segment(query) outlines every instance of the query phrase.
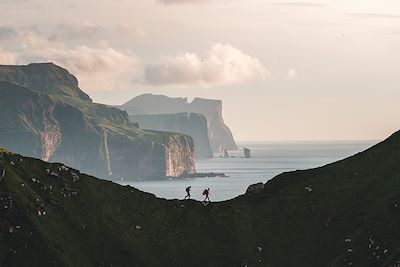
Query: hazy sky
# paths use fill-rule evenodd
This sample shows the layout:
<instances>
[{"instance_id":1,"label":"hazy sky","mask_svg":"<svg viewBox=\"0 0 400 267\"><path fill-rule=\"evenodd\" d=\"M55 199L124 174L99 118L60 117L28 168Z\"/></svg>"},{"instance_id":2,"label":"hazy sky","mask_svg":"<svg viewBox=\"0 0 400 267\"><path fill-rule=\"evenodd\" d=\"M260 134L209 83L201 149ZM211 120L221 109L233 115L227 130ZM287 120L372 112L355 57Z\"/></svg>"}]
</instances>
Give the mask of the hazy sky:
<instances>
[{"instance_id":1,"label":"hazy sky","mask_svg":"<svg viewBox=\"0 0 400 267\"><path fill-rule=\"evenodd\" d=\"M26 0L0 0L0 64L21 64L50 61L65 67L78 77L82 89L89 93L95 101L110 104L121 104L133 97L143 93L165 94L171 96L205 97L223 100L225 119L237 140L295 140L382 139L400 128L400 22L400 2L396 0L323 0L315 2L256 0Z\"/></svg>"}]
</instances>

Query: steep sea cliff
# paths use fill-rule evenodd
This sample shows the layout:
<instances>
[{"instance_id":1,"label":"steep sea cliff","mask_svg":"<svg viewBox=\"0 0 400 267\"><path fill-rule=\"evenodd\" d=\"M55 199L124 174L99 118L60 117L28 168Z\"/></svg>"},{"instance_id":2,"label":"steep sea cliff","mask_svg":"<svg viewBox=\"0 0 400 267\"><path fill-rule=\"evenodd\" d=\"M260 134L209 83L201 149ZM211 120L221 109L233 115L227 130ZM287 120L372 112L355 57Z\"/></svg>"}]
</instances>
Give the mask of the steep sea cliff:
<instances>
[{"instance_id":1,"label":"steep sea cliff","mask_svg":"<svg viewBox=\"0 0 400 267\"><path fill-rule=\"evenodd\" d=\"M166 96L160 95L145 94L136 97L119 107L127 111L130 116L149 114L175 114L184 112L191 113L197 113L202 115L206 118L211 146L213 152L221 152L225 149L230 150L238 149L232 133L229 128L225 123L222 114L222 101L209 99L195 98L192 102L188 102L187 98L171 98ZM178 132L185 132L185 124L175 126Z\"/></svg>"},{"instance_id":2,"label":"steep sea cliff","mask_svg":"<svg viewBox=\"0 0 400 267\"><path fill-rule=\"evenodd\" d=\"M165 114L143 115L137 115L131 116L132 121L137 122L141 128L146 129L162 131L183 133L192 137L195 145L195 153L197 159L212 158L213 154L211 147L211 143L208 131L207 119L203 115L195 113L178 113L176 114Z\"/></svg>"},{"instance_id":3,"label":"steep sea cliff","mask_svg":"<svg viewBox=\"0 0 400 267\"><path fill-rule=\"evenodd\" d=\"M76 78L63 69L52 64L32 64L28 66L0 66L0 100L0 145L24 155L40 158L47 161L62 162L90 174L109 179L159 179L170 176L175 177L195 172L194 159L194 146L192 138L181 134L142 130L134 127L129 118L127 113L118 109L105 105L93 103L88 96L79 89Z\"/></svg>"}]
</instances>

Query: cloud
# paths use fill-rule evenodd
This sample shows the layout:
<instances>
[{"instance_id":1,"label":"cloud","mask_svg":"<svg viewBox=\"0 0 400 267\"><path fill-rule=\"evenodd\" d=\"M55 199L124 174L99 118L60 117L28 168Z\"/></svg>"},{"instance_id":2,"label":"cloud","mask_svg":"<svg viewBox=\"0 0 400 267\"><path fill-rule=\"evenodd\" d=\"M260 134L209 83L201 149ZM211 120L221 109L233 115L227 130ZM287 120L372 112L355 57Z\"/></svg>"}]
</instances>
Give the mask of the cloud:
<instances>
[{"instance_id":1,"label":"cloud","mask_svg":"<svg viewBox=\"0 0 400 267\"><path fill-rule=\"evenodd\" d=\"M116 28L116 33L121 37L127 39L138 39L146 37L146 33L142 30L136 27L127 25L118 25Z\"/></svg>"},{"instance_id":2,"label":"cloud","mask_svg":"<svg viewBox=\"0 0 400 267\"><path fill-rule=\"evenodd\" d=\"M17 35L17 31L13 28L12 27L4 26L0 25L0 40L8 39L13 38Z\"/></svg>"},{"instance_id":3,"label":"cloud","mask_svg":"<svg viewBox=\"0 0 400 267\"><path fill-rule=\"evenodd\" d=\"M293 80L296 79L298 74L296 69L292 68L290 68L289 70L288 68L287 77L289 80Z\"/></svg>"},{"instance_id":4,"label":"cloud","mask_svg":"<svg viewBox=\"0 0 400 267\"><path fill-rule=\"evenodd\" d=\"M297 7L322 7L326 6L326 5L322 3L312 2L278 2L280 3L276 2L278 3L274 3L271 5L280 6Z\"/></svg>"},{"instance_id":5,"label":"cloud","mask_svg":"<svg viewBox=\"0 0 400 267\"><path fill-rule=\"evenodd\" d=\"M62 29L63 33L62 38L51 39L47 35L37 30L15 29L8 27L0 27L0 37L13 36L2 42L2 48L0 48L0 64L26 64L34 62L52 62L67 69L77 77L83 89L98 90L115 90L129 86L134 75L140 75L139 67L140 63L134 54L129 50L118 50L113 48L105 41L98 42L92 41L93 46L77 45L67 41L67 37L72 38L75 36L96 34L98 30L96 26L89 23L80 21L81 22L65 24L57 28Z\"/></svg>"},{"instance_id":6,"label":"cloud","mask_svg":"<svg viewBox=\"0 0 400 267\"><path fill-rule=\"evenodd\" d=\"M157 0L157 2L167 5L172 4L200 4L212 1L210 0Z\"/></svg>"},{"instance_id":7,"label":"cloud","mask_svg":"<svg viewBox=\"0 0 400 267\"><path fill-rule=\"evenodd\" d=\"M17 60L16 55L14 53L6 51L4 51L0 49L0 64L5 65L11 65L16 64Z\"/></svg>"},{"instance_id":8,"label":"cloud","mask_svg":"<svg viewBox=\"0 0 400 267\"><path fill-rule=\"evenodd\" d=\"M122 89L121 87L127 86L126 81L130 80L132 75L138 70L139 62L131 51L119 51L109 47L98 47L96 48L84 46L80 46L72 49L48 49L41 51L40 56L45 61L50 61L67 69L72 73L76 75L82 88L101 91Z\"/></svg>"},{"instance_id":9,"label":"cloud","mask_svg":"<svg viewBox=\"0 0 400 267\"><path fill-rule=\"evenodd\" d=\"M364 18L382 19L400 19L400 15L399 14L395 14L379 13L351 13L353 14L348 14L353 17Z\"/></svg>"},{"instance_id":10,"label":"cloud","mask_svg":"<svg viewBox=\"0 0 400 267\"><path fill-rule=\"evenodd\" d=\"M58 25L55 33L51 36L50 40L60 40L75 39L90 38L94 37L100 33L103 29L103 28L94 24L87 20L79 19L72 19L62 23Z\"/></svg>"},{"instance_id":11,"label":"cloud","mask_svg":"<svg viewBox=\"0 0 400 267\"><path fill-rule=\"evenodd\" d=\"M24 31L19 33L19 37L23 46L26 48L34 50L42 49L48 47L49 45L48 39L42 36L38 33L34 31Z\"/></svg>"},{"instance_id":12,"label":"cloud","mask_svg":"<svg viewBox=\"0 0 400 267\"><path fill-rule=\"evenodd\" d=\"M185 53L172 56L164 56L156 63L147 66L145 70L145 82L150 84L159 86L180 85L193 85L208 86L229 84L240 83L253 80L263 79L269 74L258 59L244 53L240 50L230 45L215 43L211 47L202 57L192 53Z\"/></svg>"}]
</instances>

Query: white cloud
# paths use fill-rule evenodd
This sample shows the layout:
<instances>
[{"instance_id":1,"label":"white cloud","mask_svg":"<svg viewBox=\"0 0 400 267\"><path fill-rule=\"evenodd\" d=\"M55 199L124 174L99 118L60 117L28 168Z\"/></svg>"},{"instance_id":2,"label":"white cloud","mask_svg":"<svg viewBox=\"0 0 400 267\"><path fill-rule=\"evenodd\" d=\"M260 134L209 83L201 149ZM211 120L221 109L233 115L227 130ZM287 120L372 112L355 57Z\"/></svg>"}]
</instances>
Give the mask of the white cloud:
<instances>
[{"instance_id":1,"label":"white cloud","mask_svg":"<svg viewBox=\"0 0 400 267\"><path fill-rule=\"evenodd\" d=\"M212 0L157 0L157 2L164 4L195 4L199 4L209 2Z\"/></svg>"},{"instance_id":2,"label":"white cloud","mask_svg":"<svg viewBox=\"0 0 400 267\"><path fill-rule=\"evenodd\" d=\"M159 86L178 85L196 85L207 86L229 84L240 83L248 81L267 78L268 72L258 59L246 54L237 48L230 45L214 43L202 58L196 54L190 53L179 54L174 56L163 56L157 63L147 66L145 70L145 81L150 84Z\"/></svg>"},{"instance_id":3,"label":"white cloud","mask_svg":"<svg viewBox=\"0 0 400 267\"><path fill-rule=\"evenodd\" d=\"M271 4L277 6L295 7L324 7L325 5L326 4L315 2L278 2Z\"/></svg>"},{"instance_id":4,"label":"white cloud","mask_svg":"<svg viewBox=\"0 0 400 267\"><path fill-rule=\"evenodd\" d=\"M98 47L96 48L84 46L80 46L72 49L46 49L40 52L40 56L46 61L50 61L67 69L72 73L76 75L83 89L98 90L115 90L120 89L128 84L132 76L138 71L139 62L131 51L119 51L109 47Z\"/></svg>"},{"instance_id":5,"label":"white cloud","mask_svg":"<svg viewBox=\"0 0 400 267\"><path fill-rule=\"evenodd\" d=\"M0 25L0 40L9 39L15 37L17 33L16 33L15 29L11 27L5 26Z\"/></svg>"},{"instance_id":6,"label":"white cloud","mask_svg":"<svg viewBox=\"0 0 400 267\"><path fill-rule=\"evenodd\" d=\"M298 74L296 69L292 68L290 68L289 70L288 68L287 78L290 80L296 79Z\"/></svg>"},{"instance_id":7,"label":"white cloud","mask_svg":"<svg viewBox=\"0 0 400 267\"><path fill-rule=\"evenodd\" d=\"M126 39L138 39L146 37L146 33L143 30L133 26L125 25L119 25L116 27L116 31L119 36Z\"/></svg>"},{"instance_id":8,"label":"white cloud","mask_svg":"<svg viewBox=\"0 0 400 267\"><path fill-rule=\"evenodd\" d=\"M51 39L59 40L91 38L99 34L103 29L103 28L87 20L81 19L72 19L59 24L55 32L51 37Z\"/></svg>"},{"instance_id":9,"label":"white cloud","mask_svg":"<svg viewBox=\"0 0 400 267\"><path fill-rule=\"evenodd\" d=\"M48 40L37 33L33 31L24 31L19 33L19 37L24 48L30 49L33 50L43 49L49 46L49 44Z\"/></svg>"},{"instance_id":10,"label":"white cloud","mask_svg":"<svg viewBox=\"0 0 400 267\"><path fill-rule=\"evenodd\" d=\"M10 39L3 43L4 50L0 49L0 64L26 64L34 62L52 62L67 69L78 78L82 89L99 90L115 90L129 86L134 75L139 75L139 61L133 53L129 50L117 50L110 47L106 41L99 42L96 46L92 47L80 45L76 46L72 46L60 39L50 41L47 36L36 31L15 29L17 34Z\"/></svg>"},{"instance_id":11,"label":"white cloud","mask_svg":"<svg viewBox=\"0 0 400 267\"><path fill-rule=\"evenodd\" d=\"M14 53L6 51L4 51L0 49L0 64L5 65L9 65L16 64L17 60L16 55Z\"/></svg>"},{"instance_id":12,"label":"white cloud","mask_svg":"<svg viewBox=\"0 0 400 267\"><path fill-rule=\"evenodd\" d=\"M400 15L398 14L380 13L352 13L354 14L350 14L350 16L355 17L362 18L379 19L400 19Z\"/></svg>"}]
</instances>

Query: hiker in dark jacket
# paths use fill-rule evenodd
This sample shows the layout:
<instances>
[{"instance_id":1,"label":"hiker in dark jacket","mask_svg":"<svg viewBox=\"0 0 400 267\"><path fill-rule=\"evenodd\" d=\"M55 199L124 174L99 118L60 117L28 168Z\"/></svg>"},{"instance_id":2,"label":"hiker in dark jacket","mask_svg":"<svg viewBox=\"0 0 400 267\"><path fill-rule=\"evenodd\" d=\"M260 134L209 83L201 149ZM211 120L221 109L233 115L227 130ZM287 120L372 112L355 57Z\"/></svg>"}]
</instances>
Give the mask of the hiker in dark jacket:
<instances>
[{"instance_id":1,"label":"hiker in dark jacket","mask_svg":"<svg viewBox=\"0 0 400 267\"><path fill-rule=\"evenodd\" d=\"M186 192L187 194L184 199L190 199L191 197L190 193L191 187L192 186L190 186L186 188Z\"/></svg>"},{"instance_id":2,"label":"hiker in dark jacket","mask_svg":"<svg viewBox=\"0 0 400 267\"><path fill-rule=\"evenodd\" d=\"M210 188L205 189L203 192L203 194L205 197L206 198L202 201L205 202L207 201L210 202L209 196L210 192Z\"/></svg>"}]
</instances>

